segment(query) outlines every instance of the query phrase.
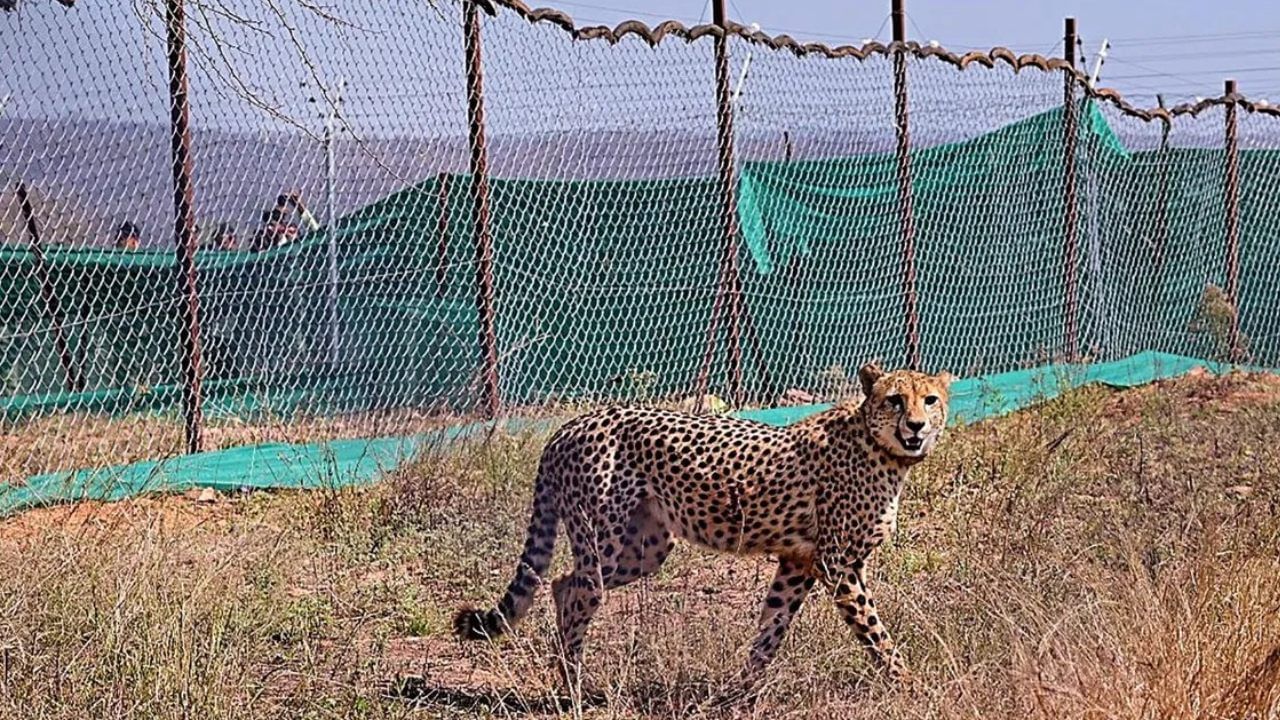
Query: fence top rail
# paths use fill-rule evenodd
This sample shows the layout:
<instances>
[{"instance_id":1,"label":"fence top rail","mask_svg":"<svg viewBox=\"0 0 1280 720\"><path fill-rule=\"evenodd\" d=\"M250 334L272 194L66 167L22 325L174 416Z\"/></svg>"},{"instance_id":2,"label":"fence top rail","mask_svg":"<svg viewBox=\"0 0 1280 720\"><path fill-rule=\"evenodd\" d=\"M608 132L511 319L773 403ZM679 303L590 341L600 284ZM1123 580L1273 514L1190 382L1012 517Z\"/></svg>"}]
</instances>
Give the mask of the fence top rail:
<instances>
[{"instance_id":1,"label":"fence top rail","mask_svg":"<svg viewBox=\"0 0 1280 720\"><path fill-rule=\"evenodd\" d=\"M603 25L578 26L568 12L548 7L532 8L521 0L462 0L475 3L490 15L496 15L500 8L512 11L530 23L547 23L560 27L575 39L585 41L602 40L614 45L632 34L654 47L670 36L691 42L707 36L718 37L726 33L771 50L786 50L798 56L814 55L833 59L852 58L859 60L905 52L922 59L933 58L962 70L975 64L991 69L998 63L1003 63L1017 72L1031 67L1045 72L1069 72L1087 96L1110 104L1123 114L1146 121L1170 122L1180 116L1194 117L1209 108L1234 104L1251 112L1280 118L1280 106L1263 100L1250 100L1240 93L1224 94L1170 107L1141 108L1127 101L1117 89L1090 87L1088 75L1065 59L1033 53L1019 54L1008 48L998 46L986 51L952 52L934 43L922 44L914 41L882 43L875 40L861 45L832 45L816 42L801 42L786 34L771 35L729 20L724 28L712 23L688 26L677 20L665 20L651 27L642 20L626 20L611 28Z\"/></svg>"}]
</instances>

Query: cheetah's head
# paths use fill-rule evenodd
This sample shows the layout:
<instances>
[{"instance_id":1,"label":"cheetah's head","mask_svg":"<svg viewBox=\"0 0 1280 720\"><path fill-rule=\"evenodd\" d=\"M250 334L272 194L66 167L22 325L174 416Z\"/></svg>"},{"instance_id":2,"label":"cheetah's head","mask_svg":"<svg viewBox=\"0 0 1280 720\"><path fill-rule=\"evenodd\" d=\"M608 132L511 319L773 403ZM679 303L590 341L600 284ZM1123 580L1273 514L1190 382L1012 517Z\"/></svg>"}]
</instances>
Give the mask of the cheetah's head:
<instances>
[{"instance_id":1,"label":"cheetah's head","mask_svg":"<svg viewBox=\"0 0 1280 720\"><path fill-rule=\"evenodd\" d=\"M862 408L868 431L875 443L895 457L914 462L926 457L940 438L946 424L949 387L955 377L945 372L933 375L906 370L885 372L875 363L869 363L860 369L859 376L865 397Z\"/></svg>"}]
</instances>

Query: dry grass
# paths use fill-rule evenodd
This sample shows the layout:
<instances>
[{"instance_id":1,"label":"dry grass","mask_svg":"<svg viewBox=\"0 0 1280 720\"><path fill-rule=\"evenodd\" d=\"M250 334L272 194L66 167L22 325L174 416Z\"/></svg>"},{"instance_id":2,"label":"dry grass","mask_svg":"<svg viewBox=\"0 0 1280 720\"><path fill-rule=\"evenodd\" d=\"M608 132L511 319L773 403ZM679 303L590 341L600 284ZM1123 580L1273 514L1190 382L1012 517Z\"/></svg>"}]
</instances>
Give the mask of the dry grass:
<instances>
[{"instance_id":1,"label":"dry grass","mask_svg":"<svg viewBox=\"0 0 1280 720\"><path fill-rule=\"evenodd\" d=\"M873 562L872 586L919 679L910 692L884 684L819 593L799 619L749 717L862 718L1280 718L1280 446L1271 439L1280 419L1280 380L1242 375L1221 379L1194 377L1125 393L1085 390L1012 417L958 430L914 476L904 498L899 535ZM494 646L456 643L447 636L448 614L461 601L490 602L505 583L520 546L533 468L544 437L500 437L427 457L374 489L304 494L261 494L204 504L180 498L37 511L0 523L0 716L59 718L108 717L499 717L558 714L552 698L550 600L541 596L527 626ZM612 594L589 639L590 674L609 689L611 704L583 712L597 718L688 718L741 664L770 568L767 562L716 557L685 547L657 577Z\"/></svg>"}]
</instances>

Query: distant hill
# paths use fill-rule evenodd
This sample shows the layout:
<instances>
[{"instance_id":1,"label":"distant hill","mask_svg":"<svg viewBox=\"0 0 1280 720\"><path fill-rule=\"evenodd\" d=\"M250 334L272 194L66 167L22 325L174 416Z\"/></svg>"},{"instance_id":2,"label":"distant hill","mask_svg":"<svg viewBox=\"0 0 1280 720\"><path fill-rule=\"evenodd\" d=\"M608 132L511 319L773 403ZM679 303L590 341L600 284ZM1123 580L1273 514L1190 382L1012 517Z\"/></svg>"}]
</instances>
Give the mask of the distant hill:
<instances>
[{"instance_id":1,"label":"distant hill","mask_svg":"<svg viewBox=\"0 0 1280 720\"><path fill-rule=\"evenodd\" d=\"M98 120L56 120L0 117L0 177L8 180L0 198L0 241L23 242L12 209L12 180L23 179L37 198L47 242L103 245L111 242L113 229L127 219L142 227L144 246L167 245L172 221L172 187L168 125ZM281 190L299 190L318 219L325 220L325 159L321 142L300 133L195 129L192 136L198 222L206 227L226 222L247 234ZM496 177L596 180L710 176L718 172L715 130L700 131L599 131L588 134L565 132L490 137L490 173ZM336 145L336 205L339 216L442 172L467 173L469 166L469 140L462 136L353 138L344 135ZM739 138L739 154L745 157L783 159L789 150L797 158L830 154L831 150L881 152L893 149L893 137L870 137L850 131L783 136L780 132Z\"/></svg>"}]
</instances>

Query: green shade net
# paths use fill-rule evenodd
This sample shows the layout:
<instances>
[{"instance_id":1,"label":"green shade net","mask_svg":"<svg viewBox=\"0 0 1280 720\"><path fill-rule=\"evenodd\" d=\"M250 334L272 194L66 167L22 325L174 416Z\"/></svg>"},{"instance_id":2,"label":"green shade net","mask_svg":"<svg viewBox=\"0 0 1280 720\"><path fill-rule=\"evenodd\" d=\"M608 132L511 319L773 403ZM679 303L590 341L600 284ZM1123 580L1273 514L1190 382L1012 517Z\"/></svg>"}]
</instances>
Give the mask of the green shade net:
<instances>
[{"instance_id":1,"label":"green shade net","mask_svg":"<svg viewBox=\"0 0 1280 720\"><path fill-rule=\"evenodd\" d=\"M822 392L850 381L854 365L872 357L900 366L904 344L902 244L895 155L884 153L852 157L740 163L737 252L740 315L718 291L725 254L716 178L569 181L497 178L492 181L493 299L502 401L513 412L558 401L650 401L731 388L729 339L738 333L745 399L768 406L787 388ZM204 412L211 421L345 416L400 411L465 415L474 412L483 377L470 181L466 176L442 175L398 191L291 245L259 253L201 251L197 257L204 352ZM1064 352L1065 301L1062 111L1056 108L969 140L912 151L919 305L924 369L987 377L1049 365ZM1077 173L1080 350L1102 364L1152 351L1215 360L1225 353L1219 326L1194 327L1207 287L1224 285L1221 150L1197 148L1126 149L1097 105L1080 103ZM170 253L51 248L41 257L22 245L0 247L0 419L11 424L54 413L178 413L181 396L176 266ZM1268 197L1280 159L1272 150L1241 152L1241 324L1254 365L1280 365L1280 303L1270 281L1280 260L1279 223ZM55 306L72 367L85 378L83 391L70 387L55 345ZM38 278L48 275L54 303L46 302ZM358 469L384 464L359 458Z\"/></svg>"},{"instance_id":2,"label":"green shade net","mask_svg":"<svg viewBox=\"0 0 1280 720\"><path fill-rule=\"evenodd\" d=\"M228 492L252 489L316 489L368 484L409 461L417 454L501 430L507 432L548 432L561 421L512 419L498 423L486 422L460 425L414 436L301 444L263 444L107 468L36 476L19 486L0 487L0 516L35 507L82 500L116 500L152 492L179 492L200 486ZM1090 365L1057 365L958 380L952 386L949 410L952 425L970 423L1012 412L1052 398L1069 389L1092 383L1124 388L1182 375L1199 366L1217 373L1228 371L1227 365L1149 351L1120 361ZM829 404L739 412L738 417L777 426L789 425L828 408Z\"/></svg>"},{"instance_id":3,"label":"green shade net","mask_svg":"<svg viewBox=\"0 0 1280 720\"><path fill-rule=\"evenodd\" d=\"M469 181L465 176L443 176L409 187L341 219L333 230L338 284L328 283L329 230L313 233L291 246L256 254L203 251L198 256L208 415L343 414L403 407L473 410L482 371ZM496 331L503 401L515 406L569 399L648 399L693 390L704 360L716 299L723 244L717 215L718 183L710 178L643 181L493 180L492 200ZM895 156L882 154L847 158L742 164L739 199L745 395L766 399L789 387L813 388L816 375L871 356L893 363L903 354L901 247ZM1062 168L1061 111L1054 109L969 141L919 150L913 158L920 330L925 369L968 373L1001 371L1041 363L1061 352L1064 321ZM1214 341L1184 332L1206 285L1203 266L1222 266L1220 197L1207 199L1203 157L1220 151L1192 149L1127 152L1094 104L1084 103L1081 127L1079 257L1081 350L1104 360L1150 349L1213 358ZM181 342L173 257L168 253L49 249L46 262L75 367L86 376L86 393L68 392L37 278L38 258L28 248L0 247L0 292L16 301L0 304L0 408L8 419L67 409L124 412L175 407ZM1279 259L1276 213L1268 212L1266 174L1280 159L1268 150L1242 152L1242 299L1244 328L1260 365L1276 364L1277 302L1266 277ZM710 386L724 391L728 309L719 309ZM1125 308L1150 306L1158 312L1125 322ZM1090 268L1090 242L1105 256ZM1157 190L1164 171L1164 205Z\"/></svg>"}]
</instances>

